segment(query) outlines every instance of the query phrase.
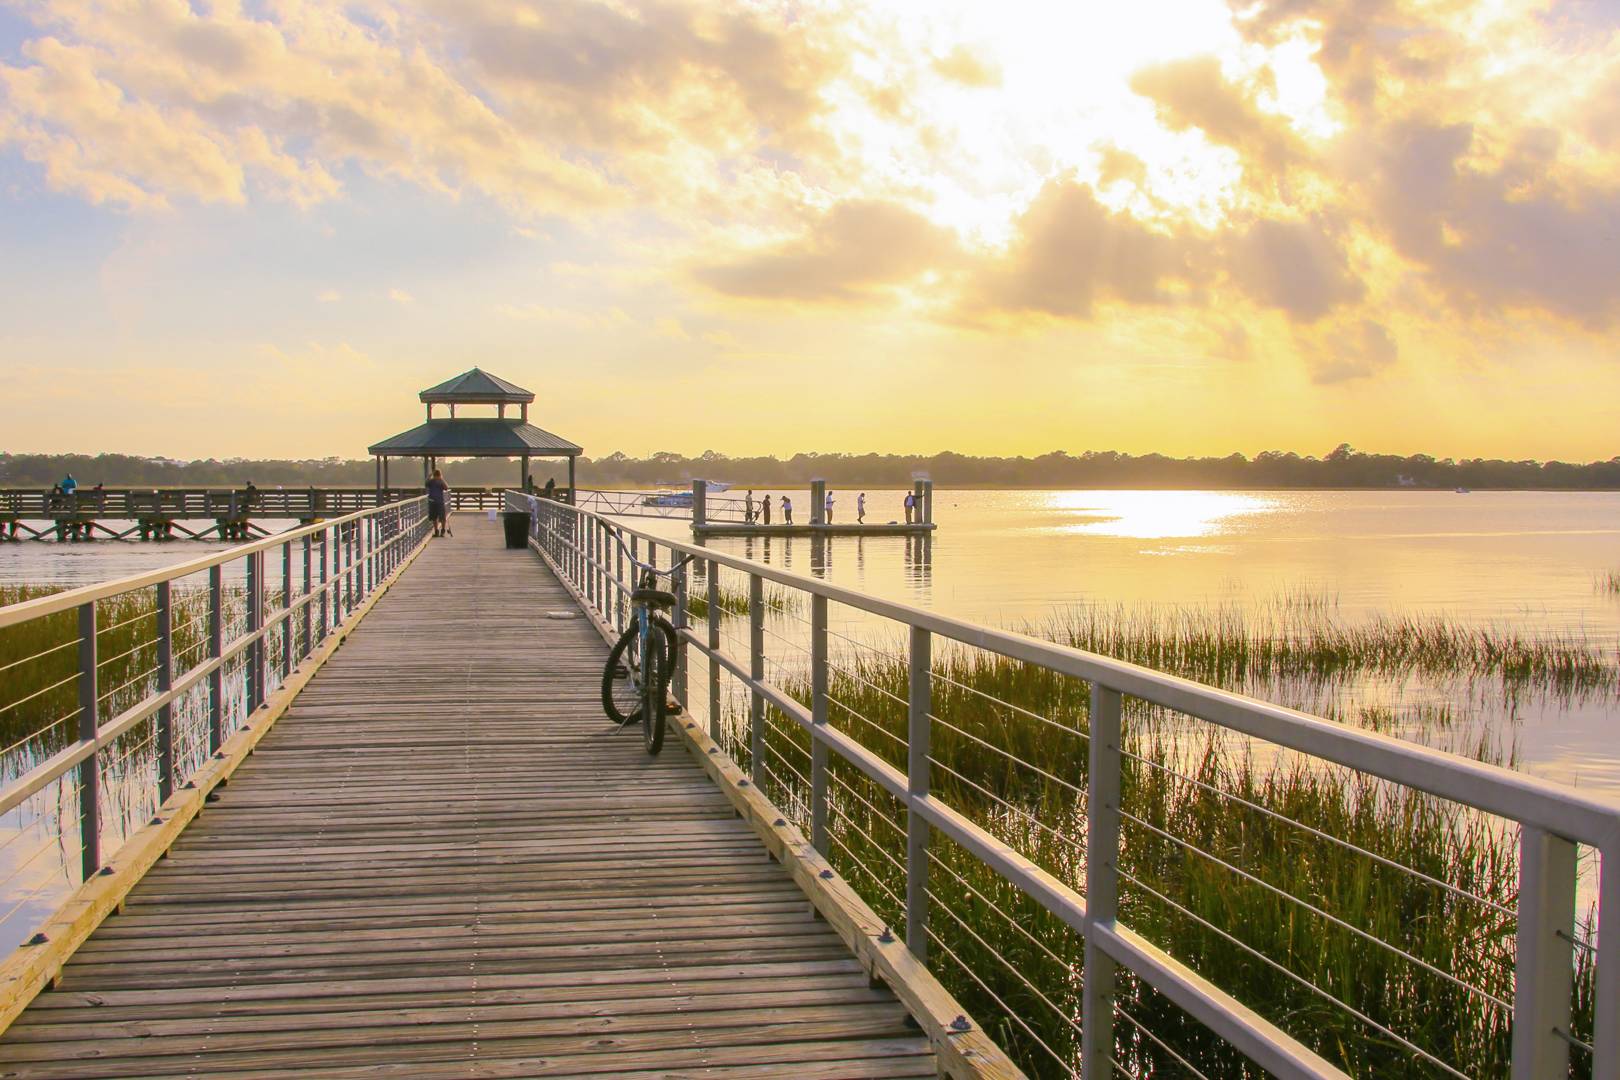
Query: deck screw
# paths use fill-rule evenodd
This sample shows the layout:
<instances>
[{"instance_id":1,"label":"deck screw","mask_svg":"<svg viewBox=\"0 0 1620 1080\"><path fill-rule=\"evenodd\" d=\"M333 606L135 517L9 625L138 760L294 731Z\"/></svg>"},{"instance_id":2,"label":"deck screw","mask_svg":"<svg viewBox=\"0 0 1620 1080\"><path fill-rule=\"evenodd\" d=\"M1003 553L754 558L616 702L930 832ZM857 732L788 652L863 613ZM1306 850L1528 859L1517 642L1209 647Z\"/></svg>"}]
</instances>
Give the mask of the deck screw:
<instances>
[{"instance_id":1,"label":"deck screw","mask_svg":"<svg viewBox=\"0 0 1620 1080\"><path fill-rule=\"evenodd\" d=\"M163 822L162 818L158 816L155 816L150 819L149 824L152 825L157 825Z\"/></svg>"},{"instance_id":2,"label":"deck screw","mask_svg":"<svg viewBox=\"0 0 1620 1080\"><path fill-rule=\"evenodd\" d=\"M38 932L25 943L29 946L48 944L49 939L44 932Z\"/></svg>"},{"instance_id":3,"label":"deck screw","mask_svg":"<svg viewBox=\"0 0 1620 1080\"><path fill-rule=\"evenodd\" d=\"M103 865L97 873L100 876L110 876L114 873L114 869L109 865Z\"/></svg>"},{"instance_id":4,"label":"deck screw","mask_svg":"<svg viewBox=\"0 0 1620 1080\"><path fill-rule=\"evenodd\" d=\"M957 1018L951 1022L950 1027L953 1032L966 1032L971 1030L972 1026L965 1016L959 1014Z\"/></svg>"},{"instance_id":5,"label":"deck screw","mask_svg":"<svg viewBox=\"0 0 1620 1080\"><path fill-rule=\"evenodd\" d=\"M738 787L745 787L749 786L749 780L745 779L741 779L738 783Z\"/></svg>"},{"instance_id":6,"label":"deck screw","mask_svg":"<svg viewBox=\"0 0 1620 1080\"><path fill-rule=\"evenodd\" d=\"M194 789L196 786L194 781L188 780L183 786L183 788L188 789Z\"/></svg>"},{"instance_id":7,"label":"deck screw","mask_svg":"<svg viewBox=\"0 0 1620 1080\"><path fill-rule=\"evenodd\" d=\"M893 943L896 939L889 926L885 925L881 934L878 939L880 943L887 944Z\"/></svg>"},{"instance_id":8,"label":"deck screw","mask_svg":"<svg viewBox=\"0 0 1620 1080\"><path fill-rule=\"evenodd\" d=\"M773 822L773 827L785 827L787 823L785 819L778 817Z\"/></svg>"},{"instance_id":9,"label":"deck screw","mask_svg":"<svg viewBox=\"0 0 1620 1080\"><path fill-rule=\"evenodd\" d=\"M713 755L718 754L718 747L712 747L708 750L708 754Z\"/></svg>"},{"instance_id":10,"label":"deck screw","mask_svg":"<svg viewBox=\"0 0 1620 1080\"><path fill-rule=\"evenodd\" d=\"M820 872L820 878L830 880L835 876L833 871L830 869L825 869Z\"/></svg>"}]
</instances>

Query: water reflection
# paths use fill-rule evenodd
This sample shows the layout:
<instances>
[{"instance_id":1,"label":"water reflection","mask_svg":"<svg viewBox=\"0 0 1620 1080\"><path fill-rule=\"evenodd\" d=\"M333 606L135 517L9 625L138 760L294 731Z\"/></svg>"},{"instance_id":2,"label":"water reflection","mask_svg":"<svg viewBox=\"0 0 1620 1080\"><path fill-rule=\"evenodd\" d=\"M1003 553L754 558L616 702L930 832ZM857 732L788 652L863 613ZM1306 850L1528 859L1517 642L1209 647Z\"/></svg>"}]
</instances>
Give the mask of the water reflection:
<instances>
[{"instance_id":1,"label":"water reflection","mask_svg":"<svg viewBox=\"0 0 1620 1080\"><path fill-rule=\"evenodd\" d=\"M1237 518L1268 513L1276 509L1278 500L1248 493L1192 491L1101 491L1047 493L1047 507L1059 524L1045 526L1061 533L1142 539L1193 538L1218 534Z\"/></svg>"}]
</instances>

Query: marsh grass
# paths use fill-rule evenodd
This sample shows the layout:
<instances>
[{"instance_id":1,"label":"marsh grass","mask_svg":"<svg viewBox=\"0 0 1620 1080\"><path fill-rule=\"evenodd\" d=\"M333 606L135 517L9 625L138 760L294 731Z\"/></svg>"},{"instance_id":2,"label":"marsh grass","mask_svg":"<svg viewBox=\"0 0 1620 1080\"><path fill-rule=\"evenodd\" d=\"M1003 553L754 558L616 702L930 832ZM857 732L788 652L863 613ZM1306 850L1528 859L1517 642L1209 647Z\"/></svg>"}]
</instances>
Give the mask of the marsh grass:
<instances>
[{"instance_id":1,"label":"marsh grass","mask_svg":"<svg viewBox=\"0 0 1620 1080\"><path fill-rule=\"evenodd\" d=\"M798 594L783 588L766 586L763 593L764 606L768 612L795 613L801 610L802 602ZM719 606L722 612L732 615L745 616L749 613L750 599L747 591L728 587L722 583L719 592ZM693 583L688 589L687 604L689 613L695 618L706 618L708 613L708 598L706 586L701 583Z\"/></svg>"},{"instance_id":2,"label":"marsh grass","mask_svg":"<svg viewBox=\"0 0 1620 1080\"><path fill-rule=\"evenodd\" d=\"M1620 570L1608 572L1598 578L1597 585L1599 591L1616 596L1620 596Z\"/></svg>"},{"instance_id":3,"label":"marsh grass","mask_svg":"<svg viewBox=\"0 0 1620 1080\"><path fill-rule=\"evenodd\" d=\"M1505 1075L1510 1049L1510 1012L1490 999L1512 1003L1517 870L1517 828L1406 788L1298 757L1258 757L1251 746L1197 721L1126 699L1120 919L1356 1077L1439 1075L1401 1039L1473 1076ZM1044 869L1084 892L1089 691L1085 682L963 647L935 657L931 714L932 791ZM938 834L931 843L930 967L1033 1076L1066 1075L1078 1057L1081 1020L1080 937ZM831 858L889 924L903 927L905 812L884 790L835 756L831 765ZM1105 638L1101 623L1086 623L1084 640L1234 678L1259 662L1293 671L1297 664L1431 663L1422 643L1506 677L1511 665L1490 659L1504 650L1447 634L1367 650L1306 647L1298 654L1245 652L1253 634L1224 633L1209 656L1187 644L1155 646L1138 626ZM1152 990L1125 976L1119 987L1115 1056L1134 1076L1184 1075L1180 1057L1212 1078L1259 1075L1237 1053ZM905 763L907 665L898 648L835 654L829 685L829 721L902 770ZM767 709L766 794L808 828L809 738L787 718ZM1579 949L1572 1000L1577 1038L1592 1036L1593 969ZM747 759L746 713L729 717L733 756ZM1531 651L1531 671L1592 670ZM1590 1063L1576 1050L1570 1075L1590 1076ZM799 679L788 690L808 703L808 683ZM1491 760L1494 743L1487 737L1478 752Z\"/></svg>"},{"instance_id":4,"label":"marsh grass","mask_svg":"<svg viewBox=\"0 0 1620 1080\"><path fill-rule=\"evenodd\" d=\"M1354 624L1338 617L1330 605L1275 604L1252 612L1231 608L1077 608L1030 629L1036 636L1223 687L1290 678L1329 679L1357 673L1443 677L1496 677L1513 686L1536 685L1559 691L1620 691L1620 645L1599 645L1578 635L1529 635L1498 627L1472 627L1438 616L1379 616Z\"/></svg>"}]
</instances>

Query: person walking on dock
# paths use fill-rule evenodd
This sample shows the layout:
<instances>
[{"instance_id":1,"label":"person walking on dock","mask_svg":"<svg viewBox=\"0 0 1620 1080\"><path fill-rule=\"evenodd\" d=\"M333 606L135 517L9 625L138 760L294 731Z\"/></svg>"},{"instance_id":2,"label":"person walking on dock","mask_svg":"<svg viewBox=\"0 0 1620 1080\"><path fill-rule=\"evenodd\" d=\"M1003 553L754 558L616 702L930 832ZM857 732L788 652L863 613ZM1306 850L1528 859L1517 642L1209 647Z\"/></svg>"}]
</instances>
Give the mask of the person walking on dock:
<instances>
[{"instance_id":1,"label":"person walking on dock","mask_svg":"<svg viewBox=\"0 0 1620 1080\"><path fill-rule=\"evenodd\" d=\"M866 506L866 494L862 492L858 495L857 504L857 524L864 524L864 517Z\"/></svg>"},{"instance_id":2,"label":"person walking on dock","mask_svg":"<svg viewBox=\"0 0 1620 1080\"><path fill-rule=\"evenodd\" d=\"M824 523L829 525L833 523L834 502L835 502L832 491L828 491L825 497L824 508Z\"/></svg>"},{"instance_id":3,"label":"person walking on dock","mask_svg":"<svg viewBox=\"0 0 1620 1080\"><path fill-rule=\"evenodd\" d=\"M449 488L439 469L435 468L426 485L429 517L434 526L434 537L442 537L447 533L447 512Z\"/></svg>"},{"instance_id":4,"label":"person walking on dock","mask_svg":"<svg viewBox=\"0 0 1620 1080\"><path fill-rule=\"evenodd\" d=\"M781 498L781 506L784 522L787 526L792 524L792 504L789 496L783 495Z\"/></svg>"},{"instance_id":5,"label":"person walking on dock","mask_svg":"<svg viewBox=\"0 0 1620 1080\"><path fill-rule=\"evenodd\" d=\"M904 500L905 520L907 524L911 524L913 520L915 505L914 493L908 492L905 496Z\"/></svg>"},{"instance_id":6,"label":"person walking on dock","mask_svg":"<svg viewBox=\"0 0 1620 1080\"><path fill-rule=\"evenodd\" d=\"M768 492L762 499L760 503L759 514L763 525L770 526L772 502Z\"/></svg>"},{"instance_id":7,"label":"person walking on dock","mask_svg":"<svg viewBox=\"0 0 1620 1080\"><path fill-rule=\"evenodd\" d=\"M754 493L752 489L748 489L745 498L745 523L752 523L755 516L755 506Z\"/></svg>"}]
</instances>

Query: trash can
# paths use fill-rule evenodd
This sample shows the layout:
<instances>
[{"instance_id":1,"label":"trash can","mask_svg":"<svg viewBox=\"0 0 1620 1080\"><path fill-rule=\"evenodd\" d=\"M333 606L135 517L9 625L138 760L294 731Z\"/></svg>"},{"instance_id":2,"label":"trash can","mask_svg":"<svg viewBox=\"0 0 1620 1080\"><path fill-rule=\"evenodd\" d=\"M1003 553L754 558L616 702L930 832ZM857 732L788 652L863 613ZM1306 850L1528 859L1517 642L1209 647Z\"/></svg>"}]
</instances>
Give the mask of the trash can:
<instances>
[{"instance_id":1,"label":"trash can","mask_svg":"<svg viewBox=\"0 0 1620 1080\"><path fill-rule=\"evenodd\" d=\"M530 513L521 511L506 511L503 515L505 542L506 549L522 549L527 547L527 541L530 525Z\"/></svg>"}]
</instances>

